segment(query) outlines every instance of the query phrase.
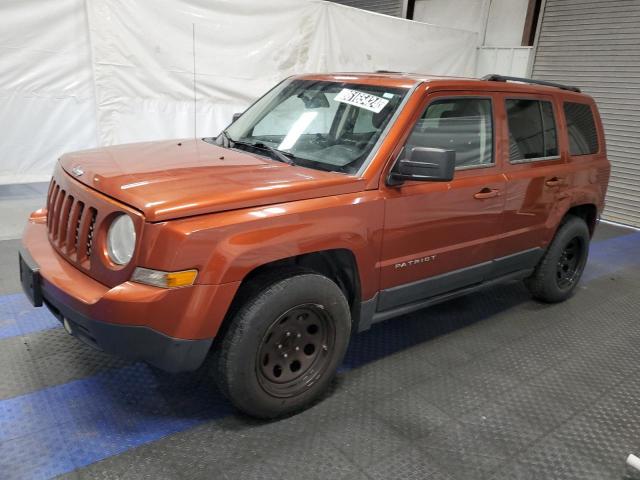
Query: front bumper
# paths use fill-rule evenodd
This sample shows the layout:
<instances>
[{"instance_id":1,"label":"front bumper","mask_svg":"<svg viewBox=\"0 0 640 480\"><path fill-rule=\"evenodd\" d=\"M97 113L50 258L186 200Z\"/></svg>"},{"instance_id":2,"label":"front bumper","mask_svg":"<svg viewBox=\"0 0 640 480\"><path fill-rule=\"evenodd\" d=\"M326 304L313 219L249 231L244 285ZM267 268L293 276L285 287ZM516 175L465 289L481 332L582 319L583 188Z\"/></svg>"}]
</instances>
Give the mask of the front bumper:
<instances>
[{"instance_id":1,"label":"front bumper","mask_svg":"<svg viewBox=\"0 0 640 480\"><path fill-rule=\"evenodd\" d=\"M21 281L26 294L36 306L43 303L62 322L70 333L86 343L103 351L131 359L142 360L169 372L189 371L198 368L204 360L237 288L238 284L212 285L198 285L176 289L165 289L129 282L110 288L97 282L75 268L57 253L49 243L44 223L32 220L26 227L20 252Z\"/></svg>"}]
</instances>

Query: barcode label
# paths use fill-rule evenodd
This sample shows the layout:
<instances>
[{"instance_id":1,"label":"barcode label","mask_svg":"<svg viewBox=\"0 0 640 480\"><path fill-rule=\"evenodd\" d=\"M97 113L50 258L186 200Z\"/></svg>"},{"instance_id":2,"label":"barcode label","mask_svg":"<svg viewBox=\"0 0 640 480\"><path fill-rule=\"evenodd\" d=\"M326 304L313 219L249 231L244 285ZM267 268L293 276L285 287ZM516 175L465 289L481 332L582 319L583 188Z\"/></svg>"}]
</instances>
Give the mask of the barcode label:
<instances>
[{"instance_id":1,"label":"barcode label","mask_svg":"<svg viewBox=\"0 0 640 480\"><path fill-rule=\"evenodd\" d=\"M375 113L379 113L389 102L389 100L370 94L349 89L343 88L336 96L333 100L366 109Z\"/></svg>"}]
</instances>

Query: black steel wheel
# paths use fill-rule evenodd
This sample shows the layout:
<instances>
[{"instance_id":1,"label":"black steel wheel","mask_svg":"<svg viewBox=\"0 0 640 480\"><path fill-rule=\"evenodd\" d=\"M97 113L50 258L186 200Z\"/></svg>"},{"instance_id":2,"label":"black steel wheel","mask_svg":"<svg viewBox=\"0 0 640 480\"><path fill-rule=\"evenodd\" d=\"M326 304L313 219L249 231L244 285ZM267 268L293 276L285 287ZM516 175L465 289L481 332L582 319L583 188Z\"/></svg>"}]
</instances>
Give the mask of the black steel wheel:
<instances>
[{"instance_id":1,"label":"black steel wheel","mask_svg":"<svg viewBox=\"0 0 640 480\"><path fill-rule=\"evenodd\" d=\"M569 289L573 286L582 270L583 265L581 263L584 257L582 251L584 246L582 237L574 237L565 245L557 262L556 274L557 284L560 289Z\"/></svg>"},{"instance_id":2,"label":"black steel wheel","mask_svg":"<svg viewBox=\"0 0 640 480\"><path fill-rule=\"evenodd\" d=\"M254 279L238 293L238 298L245 299L229 319L214 347L216 378L222 391L238 409L250 415L262 418L273 418L289 414L306 408L319 398L329 385L346 351L351 331L351 316L348 302L337 284L325 276L298 267L264 274Z\"/></svg>"},{"instance_id":3,"label":"black steel wheel","mask_svg":"<svg viewBox=\"0 0 640 480\"><path fill-rule=\"evenodd\" d=\"M323 374L331 357L331 351L335 343L335 329L332 318L327 314L323 306L318 304L305 304L294 307L281 315L271 324L265 335L257 359L257 372L260 385L271 395L279 397L289 397L298 395L312 386Z\"/></svg>"},{"instance_id":4,"label":"black steel wheel","mask_svg":"<svg viewBox=\"0 0 640 480\"><path fill-rule=\"evenodd\" d=\"M590 232L583 218L568 215L560 226L553 240L531 276L525 282L534 297L545 302L558 302L567 299L574 291L582 275L587 261L590 237Z\"/></svg>"}]
</instances>

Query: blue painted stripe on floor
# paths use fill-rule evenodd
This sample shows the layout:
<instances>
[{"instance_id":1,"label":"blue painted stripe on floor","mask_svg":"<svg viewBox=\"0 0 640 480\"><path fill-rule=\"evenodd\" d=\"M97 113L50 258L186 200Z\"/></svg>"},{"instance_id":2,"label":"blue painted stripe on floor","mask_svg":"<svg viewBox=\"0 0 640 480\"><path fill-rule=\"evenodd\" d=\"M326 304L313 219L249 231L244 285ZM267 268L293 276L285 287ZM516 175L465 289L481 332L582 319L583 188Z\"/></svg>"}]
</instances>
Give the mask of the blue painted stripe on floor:
<instances>
[{"instance_id":1,"label":"blue painted stripe on floor","mask_svg":"<svg viewBox=\"0 0 640 480\"><path fill-rule=\"evenodd\" d=\"M139 363L120 369L106 371L91 377L48 388L22 396L0 401L0 470L5 478L50 478L82 467L132 448L184 430L204 422L221 418L231 413L232 409L216 390L208 376L198 373L173 376L156 373L144 364ZM429 310L434 322L424 322L420 315L408 316L402 322L403 335L391 335L391 330L399 327L393 322L385 322L354 338L340 370L347 371L424 341L437 335L478 321L476 313L458 309L452 317L449 306L443 305ZM584 282L611 274L640 262L640 233L594 243ZM56 321L30 318L34 311L17 298L7 300L0 297L0 305L15 305L2 311L23 311L24 328L12 327L18 334L40 326L54 326ZM497 299L493 309L486 314L492 315L528 299L526 290L508 291Z\"/></svg>"},{"instance_id":2,"label":"blue painted stripe on floor","mask_svg":"<svg viewBox=\"0 0 640 480\"><path fill-rule=\"evenodd\" d=\"M0 339L10 337L22 335L37 331L58 327L60 324L47 308L33 308L25 296L21 293L3 296L0 296Z\"/></svg>"},{"instance_id":3,"label":"blue painted stripe on floor","mask_svg":"<svg viewBox=\"0 0 640 480\"><path fill-rule=\"evenodd\" d=\"M614 274L619 271L640 266L640 232L620 236L605 240L591 243L588 262L582 278L582 283L587 283L601 277Z\"/></svg>"},{"instance_id":4,"label":"blue painted stripe on floor","mask_svg":"<svg viewBox=\"0 0 640 480\"><path fill-rule=\"evenodd\" d=\"M0 470L3 478L51 478L170 434L181 431L203 422L223 417L231 412L231 408L216 390L209 378L201 374L174 376L154 373L146 364L138 363L121 369L106 371L92 377L44 389L0 402Z\"/></svg>"}]
</instances>

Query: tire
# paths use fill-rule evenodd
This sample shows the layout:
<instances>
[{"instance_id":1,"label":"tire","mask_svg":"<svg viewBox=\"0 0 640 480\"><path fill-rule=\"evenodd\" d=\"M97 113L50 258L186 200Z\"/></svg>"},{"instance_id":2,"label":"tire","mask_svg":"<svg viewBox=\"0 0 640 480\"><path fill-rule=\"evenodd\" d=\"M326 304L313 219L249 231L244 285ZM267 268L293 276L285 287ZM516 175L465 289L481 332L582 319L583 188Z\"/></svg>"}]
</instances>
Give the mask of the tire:
<instances>
[{"instance_id":1,"label":"tire","mask_svg":"<svg viewBox=\"0 0 640 480\"><path fill-rule=\"evenodd\" d=\"M256 278L239 293L242 303L236 306L230 317L215 351L215 375L219 388L237 409L251 416L262 418L274 418L294 413L311 405L328 387L347 350L351 328L351 316L348 302L340 288L330 279L314 272L296 268L272 273Z\"/></svg>"},{"instance_id":2,"label":"tire","mask_svg":"<svg viewBox=\"0 0 640 480\"><path fill-rule=\"evenodd\" d=\"M525 282L533 297L544 302L551 303L563 301L572 295L582 275L587 260L590 240L590 232L584 220L574 216L569 216L560 226L552 242L532 275Z\"/></svg>"}]
</instances>

